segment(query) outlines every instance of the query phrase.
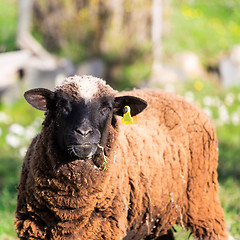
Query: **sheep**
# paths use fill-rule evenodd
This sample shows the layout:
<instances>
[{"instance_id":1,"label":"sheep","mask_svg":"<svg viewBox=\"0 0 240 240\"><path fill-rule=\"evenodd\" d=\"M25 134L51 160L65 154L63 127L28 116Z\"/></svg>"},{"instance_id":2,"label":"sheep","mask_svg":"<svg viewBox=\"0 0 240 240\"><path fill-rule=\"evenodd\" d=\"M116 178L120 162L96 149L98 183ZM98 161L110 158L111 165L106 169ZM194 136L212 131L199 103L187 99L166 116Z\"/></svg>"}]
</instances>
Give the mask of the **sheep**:
<instances>
[{"instance_id":1,"label":"sheep","mask_svg":"<svg viewBox=\"0 0 240 240\"><path fill-rule=\"evenodd\" d=\"M224 214L219 201L217 175L218 145L212 122L200 109L177 95L159 90L144 89L121 92L114 90L103 80L90 76L74 76L66 79L64 84L56 87L55 91L40 88L27 91L24 95L28 103L37 109L45 111L45 119L40 133L32 141L24 159L19 185L15 223L19 239L113 239L117 240L162 239L175 239L171 228L176 224L191 231L193 237L200 239L228 239L228 234L225 228ZM127 107L131 110L132 117L138 115L138 124L122 124L121 119Z\"/></svg>"}]
</instances>

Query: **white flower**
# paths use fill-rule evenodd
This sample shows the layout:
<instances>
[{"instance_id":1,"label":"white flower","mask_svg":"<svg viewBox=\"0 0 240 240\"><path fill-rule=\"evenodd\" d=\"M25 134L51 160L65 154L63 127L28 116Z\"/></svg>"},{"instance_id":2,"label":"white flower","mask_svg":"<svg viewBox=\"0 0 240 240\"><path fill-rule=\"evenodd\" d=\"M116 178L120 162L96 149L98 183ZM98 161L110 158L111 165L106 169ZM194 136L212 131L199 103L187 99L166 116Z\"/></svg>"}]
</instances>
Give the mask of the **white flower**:
<instances>
[{"instance_id":1,"label":"white flower","mask_svg":"<svg viewBox=\"0 0 240 240\"><path fill-rule=\"evenodd\" d=\"M4 112L0 112L0 122L5 123L6 123L6 124L11 122L11 117L9 116Z\"/></svg>"},{"instance_id":2,"label":"white flower","mask_svg":"<svg viewBox=\"0 0 240 240\"><path fill-rule=\"evenodd\" d=\"M224 101L227 106L232 106L233 102L234 102L234 98L235 98L233 93L227 93L226 97L225 95L225 100Z\"/></svg>"},{"instance_id":3,"label":"white flower","mask_svg":"<svg viewBox=\"0 0 240 240\"><path fill-rule=\"evenodd\" d=\"M213 104L213 100L210 96L206 96L203 98L203 102L205 106L212 106Z\"/></svg>"},{"instance_id":4,"label":"white flower","mask_svg":"<svg viewBox=\"0 0 240 240\"><path fill-rule=\"evenodd\" d=\"M20 136L24 136L25 135L25 131L24 127L19 124L15 123L11 125L9 129L10 132Z\"/></svg>"},{"instance_id":5,"label":"white flower","mask_svg":"<svg viewBox=\"0 0 240 240\"><path fill-rule=\"evenodd\" d=\"M12 147L16 148L20 146L21 142L21 141L18 136L15 135L11 133L10 133L6 136L6 140L7 144L11 146Z\"/></svg>"},{"instance_id":6,"label":"white flower","mask_svg":"<svg viewBox=\"0 0 240 240\"><path fill-rule=\"evenodd\" d=\"M240 115L239 117L238 112L237 114L236 112L231 115L231 120L234 125L239 125L240 121Z\"/></svg>"},{"instance_id":7,"label":"white flower","mask_svg":"<svg viewBox=\"0 0 240 240\"><path fill-rule=\"evenodd\" d=\"M203 111L211 118L212 118L212 113L211 109L205 107L204 109L203 107Z\"/></svg>"},{"instance_id":8,"label":"white flower","mask_svg":"<svg viewBox=\"0 0 240 240\"><path fill-rule=\"evenodd\" d=\"M219 100L219 96L218 98L217 96L213 98L212 101L212 106L220 107L221 105L222 104L220 98Z\"/></svg>"},{"instance_id":9,"label":"white flower","mask_svg":"<svg viewBox=\"0 0 240 240\"><path fill-rule=\"evenodd\" d=\"M172 84L166 84L164 88L167 92L175 92L176 91L174 85Z\"/></svg>"},{"instance_id":10,"label":"white flower","mask_svg":"<svg viewBox=\"0 0 240 240\"><path fill-rule=\"evenodd\" d=\"M184 96L185 96L186 99L190 102L194 102L194 96L193 92L189 91L187 91Z\"/></svg>"},{"instance_id":11,"label":"white flower","mask_svg":"<svg viewBox=\"0 0 240 240\"><path fill-rule=\"evenodd\" d=\"M26 147L22 147L21 149L20 147L19 154L21 157L24 157L27 151L27 148Z\"/></svg>"},{"instance_id":12,"label":"white flower","mask_svg":"<svg viewBox=\"0 0 240 240\"><path fill-rule=\"evenodd\" d=\"M26 140L31 140L34 136L35 138L35 136L37 133L36 128L32 126L30 126L26 128L25 132L25 136Z\"/></svg>"},{"instance_id":13,"label":"white flower","mask_svg":"<svg viewBox=\"0 0 240 240\"><path fill-rule=\"evenodd\" d=\"M220 122L224 123L228 123L229 121L229 116L228 111L225 105L221 105L219 108L219 118Z\"/></svg>"},{"instance_id":14,"label":"white flower","mask_svg":"<svg viewBox=\"0 0 240 240\"><path fill-rule=\"evenodd\" d=\"M42 118L39 117L37 118L32 122L31 126L35 128L36 129L37 129L41 126L42 122Z\"/></svg>"}]
</instances>

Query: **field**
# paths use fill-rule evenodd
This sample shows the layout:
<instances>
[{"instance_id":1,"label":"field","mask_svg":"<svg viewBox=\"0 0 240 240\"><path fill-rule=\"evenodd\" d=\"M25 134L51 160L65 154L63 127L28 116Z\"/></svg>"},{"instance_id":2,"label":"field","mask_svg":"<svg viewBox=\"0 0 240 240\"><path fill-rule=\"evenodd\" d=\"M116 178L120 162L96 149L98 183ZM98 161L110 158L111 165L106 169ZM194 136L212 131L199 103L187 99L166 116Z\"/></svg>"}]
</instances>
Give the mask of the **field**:
<instances>
[{"instance_id":1,"label":"field","mask_svg":"<svg viewBox=\"0 0 240 240\"><path fill-rule=\"evenodd\" d=\"M194 86L196 86L196 82L192 82L185 86L185 91L181 90L181 94L190 101L194 102L203 108L206 113L213 118L216 127L219 140L219 170L218 168L220 187L220 197L225 213L228 227L231 233L236 239L240 239L240 164L239 158L240 154L240 137L239 133L240 115L240 94L235 88L230 91L224 91L220 89L208 82L201 82L202 86L201 90L196 90ZM15 236L13 225L13 220L16 203L16 188L21 167L22 158L30 141L39 130L41 126L41 122L43 117L43 113L32 108L22 99L19 102L0 106L0 142L1 146L0 161L0 239L7 239L6 236ZM180 231L180 237L177 239L182 239L184 233Z\"/></svg>"},{"instance_id":2,"label":"field","mask_svg":"<svg viewBox=\"0 0 240 240\"><path fill-rule=\"evenodd\" d=\"M212 118L215 125L219 142L219 163L218 172L220 187L219 192L229 231L236 240L240 239L240 94L239 87L224 89L219 84L208 79L191 79L178 87L167 84L163 89L167 91L174 91L183 96L188 100L198 105ZM172 54L188 49L197 53L204 65L216 65L217 59L239 41L240 25L239 0L215 0L211 1L205 0L188 1L184 0L180 1L174 0L170 11L172 30L165 37L163 43L164 56L167 60ZM16 205L16 188L18 181L23 157L31 140L41 128L43 113L32 108L21 98L17 102L5 103L0 103L0 239L4 240L11 239L17 239L13 224ZM16 0L2 0L0 4L0 52L15 50L16 21L17 17ZM128 65L118 74L119 80L119 89L135 86L143 78L148 78L150 66L140 59L133 65ZM189 234L175 227L177 232L175 237L179 240L187 239ZM181 31L183 25L186 31Z\"/></svg>"}]
</instances>

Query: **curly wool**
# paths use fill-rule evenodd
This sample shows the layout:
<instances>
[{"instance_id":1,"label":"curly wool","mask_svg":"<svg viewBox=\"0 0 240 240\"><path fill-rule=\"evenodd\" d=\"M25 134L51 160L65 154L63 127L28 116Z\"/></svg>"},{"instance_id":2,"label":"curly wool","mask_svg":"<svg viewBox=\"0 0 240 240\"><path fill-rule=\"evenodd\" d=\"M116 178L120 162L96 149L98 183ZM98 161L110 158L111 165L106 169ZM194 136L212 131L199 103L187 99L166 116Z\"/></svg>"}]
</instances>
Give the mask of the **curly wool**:
<instances>
[{"instance_id":1,"label":"curly wool","mask_svg":"<svg viewBox=\"0 0 240 240\"><path fill-rule=\"evenodd\" d=\"M33 140L24 160L19 188L16 222L16 226L20 239L36 239L117 239L156 239L167 232L175 223L192 231L194 237L208 239L227 239L223 213L218 197L217 166L217 141L213 126L208 117L199 109L178 96L156 90L135 90L130 92L118 93L118 95L131 95L143 98L148 102L148 108L139 115L138 125L124 125L117 119L116 128L110 127L110 133L105 151L108 162L108 169L103 171L103 154L98 155L86 161L82 160L76 160L70 163L65 161L63 152L55 147L54 123L49 119L39 135Z\"/></svg>"}]
</instances>

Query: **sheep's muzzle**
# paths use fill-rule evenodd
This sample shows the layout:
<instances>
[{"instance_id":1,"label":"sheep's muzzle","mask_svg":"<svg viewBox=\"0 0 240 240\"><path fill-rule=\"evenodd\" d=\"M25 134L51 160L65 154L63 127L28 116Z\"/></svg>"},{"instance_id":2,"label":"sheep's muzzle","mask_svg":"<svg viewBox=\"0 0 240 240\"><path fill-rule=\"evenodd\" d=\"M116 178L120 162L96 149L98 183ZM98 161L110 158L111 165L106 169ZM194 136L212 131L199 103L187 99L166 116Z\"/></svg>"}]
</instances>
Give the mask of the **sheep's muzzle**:
<instances>
[{"instance_id":1,"label":"sheep's muzzle","mask_svg":"<svg viewBox=\"0 0 240 240\"><path fill-rule=\"evenodd\" d=\"M70 149L69 149L73 155L74 154L76 157L81 158L90 158L96 153L98 146L98 144L96 143L85 143L83 144L71 145Z\"/></svg>"}]
</instances>

